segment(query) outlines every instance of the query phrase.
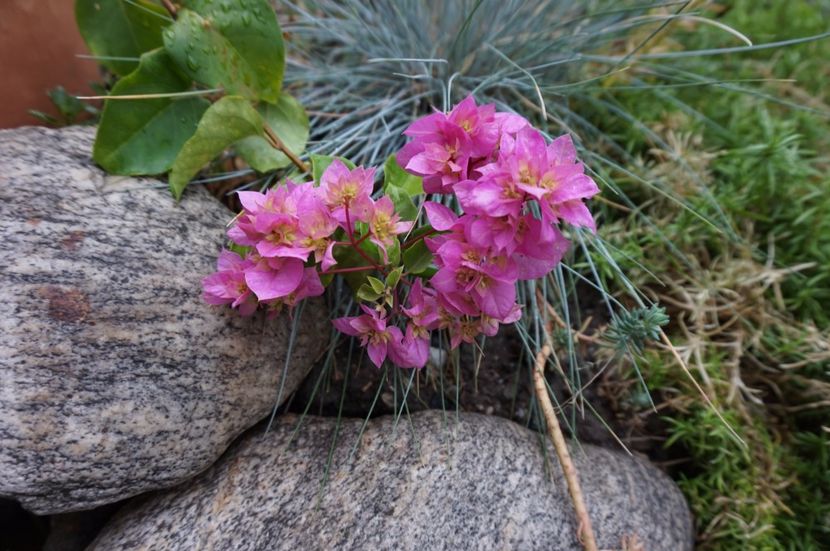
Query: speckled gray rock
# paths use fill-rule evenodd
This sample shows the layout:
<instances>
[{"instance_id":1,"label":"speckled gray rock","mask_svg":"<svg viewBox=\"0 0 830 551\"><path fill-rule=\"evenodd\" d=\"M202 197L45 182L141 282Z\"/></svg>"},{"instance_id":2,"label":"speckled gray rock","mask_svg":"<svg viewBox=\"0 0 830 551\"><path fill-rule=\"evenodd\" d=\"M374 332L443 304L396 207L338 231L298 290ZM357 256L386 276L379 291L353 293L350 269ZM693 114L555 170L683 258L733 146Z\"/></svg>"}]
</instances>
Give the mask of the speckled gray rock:
<instances>
[{"instance_id":1,"label":"speckled gray rock","mask_svg":"<svg viewBox=\"0 0 830 551\"><path fill-rule=\"evenodd\" d=\"M203 189L190 190L178 206L158 181L108 176L92 164L90 157L94 128L43 129L24 128L0 131L0 302L4 305L0 323L0 495L12 497L36 513L53 513L90 508L149 490L172 486L210 467L237 435L264 417L274 404L291 324L286 319L242 318L232 312L202 303L200 279L213 270L230 212ZM301 331L285 387L286 395L296 388L319 351L319 326L326 323L321 305L306 307L302 322L314 331Z\"/></svg>"},{"instance_id":2,"label":"speckled gray rock","mask_svg":"<svg viewBox=\"0 0 830 551\"><path fill-rule=\"evenodd\" d=\"M571 503L552 449L548 447L552 477L548 479L538 434L508 420L463 412L457 425L453 414L427 410L402 419L395 430L391 417L378 418L368 424L357 452L351 456L362 421L346 420L341 427L325 489L319 494L336 421L332 419L307 417L293 442L287 442L300 418L286 415L268 434L259 426L240 439L216 465L192 481L137 502L116 515L90 547L89 551L148 549L156 550L389 549L514 549L579 550ZM626 540L630 549L683 551L691 548L692 526L689 511L677 487L662 472L645 462L600 448L586 446L573 452L601 549L620 549Z\"/></svg>"}]
</instances>

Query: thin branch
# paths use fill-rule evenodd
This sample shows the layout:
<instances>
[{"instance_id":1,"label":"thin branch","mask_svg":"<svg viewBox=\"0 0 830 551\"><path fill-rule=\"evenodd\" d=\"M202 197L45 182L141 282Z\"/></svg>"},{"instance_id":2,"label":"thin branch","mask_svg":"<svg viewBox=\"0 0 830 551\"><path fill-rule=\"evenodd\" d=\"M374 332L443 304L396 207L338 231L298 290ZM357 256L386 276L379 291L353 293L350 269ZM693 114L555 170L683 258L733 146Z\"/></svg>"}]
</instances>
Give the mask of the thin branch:
<instances>
[{"instance_id":1,"label":"thin branch","mask_svg":"<svg viewBox=\"0 0 830 551\"><path fill-rule=\"evenodd\" d=\"M173 19L177 19L178 12L177 7L173 4L171 0L161 0L161 2L164 7L170 14Z\"/></svg>"},{"instance_id":2,"label":"thin branch","mask_svg":"<svg viewBox=\"0 0 830 551\"><path fill-rule=\"evenodd\" d=\"M311 168L286 146L270 126L266 123L264 126L264 130L269 141L274 148L285 154L298 169L305 173L309 173Z\"/></svg>"},{"instance_id":3,"label":"thin branch","mask_svg":"<svg viewBox=\"0 0 830 551\"><path fill-rule=\"evenodd\" d=\"M86 96L76 96L76 99L83 100L141 100L152 99L175 98L201 96L224 92L223 88L213 88L215 89L198 90L184 91L186 92L164 93L138 94L116 95Z\"/></svg>"},{"instance_id":4,"label":"thin branch","mask_svg":"<svg viewBox=\"0 0 830 551\"><path fill-rule=\"evenodd\" d=\"M536 356L536 364L533 373L535 393L547 425L549 436L553 444L561 466L574 507L578 522L578 538L586 551L598 551L596 540L580 486L577 472L569 453L566 442L549 396L544 376L544 370L548 359L552 352L551 348L546 343Z\"/></svg>"},{"instance_id":5,"label":"thin branch","mask_svg":"<svg viewBox=\"0 0 830 551\"><path fill-rule=\"evenodd\" d=\"M356 267L349 267L341 268L330 270L320 272L320 275L330 275L346 273L351 273L365 271L376 270L375 266L360 266Z\"/></svg>"}]
</instances>

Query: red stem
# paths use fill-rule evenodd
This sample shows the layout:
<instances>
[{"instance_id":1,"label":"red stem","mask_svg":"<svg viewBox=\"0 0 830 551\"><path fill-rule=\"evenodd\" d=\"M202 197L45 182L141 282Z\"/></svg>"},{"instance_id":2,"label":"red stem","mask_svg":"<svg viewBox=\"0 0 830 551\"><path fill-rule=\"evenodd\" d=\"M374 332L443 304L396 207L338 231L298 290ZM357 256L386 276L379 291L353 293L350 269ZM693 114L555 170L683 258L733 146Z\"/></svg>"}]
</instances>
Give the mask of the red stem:
<instances>
[{"instance_id":1,"label":"red stem","mask_svg":"<svg viewBox=\"0 0 830 551\"><path fill-rule=\"evenodd\" d=\"M335 241L335 245L338 246L347 246L358 245L360 244L368 238L372 234L368 233L367 233L359 239L354 243L346 241Z\"/></svg>"},{"instance_id":2,"label":"red stem","mask_svg":"<svg viewBox=\"0 0 830 551\"><path fill-rule=\"evenodd\" d=\"M419 241L436 233L438 231L433 229L403 244L401 248L403 251L415 244Z\"/></svg>"},{"instance_id":3,"label":"red stem","mask_svg":"<svg viewBox=\"0 0 830 551\"><path fill-rule=\"evenodd\" d=\"M345 213L348 237L351 244L358 254L371 264L374 268L384 274L384 269L372 259L358 246L358 242L356 242L353 234L348 202L344 204L345 209Z\"/></svg>"},{"instance_id":4,"label":"red stem","mask_svg":"<svg viewBox=\"0 0 830 551\"><path fill-rule=\"evenodd\" d=\"M377 269L373 266L360 266L356 267L350 267L334 269L320 272L320 275L327 275L343 273L348 273L373 270Z\"/></svg>"}]
</instances>

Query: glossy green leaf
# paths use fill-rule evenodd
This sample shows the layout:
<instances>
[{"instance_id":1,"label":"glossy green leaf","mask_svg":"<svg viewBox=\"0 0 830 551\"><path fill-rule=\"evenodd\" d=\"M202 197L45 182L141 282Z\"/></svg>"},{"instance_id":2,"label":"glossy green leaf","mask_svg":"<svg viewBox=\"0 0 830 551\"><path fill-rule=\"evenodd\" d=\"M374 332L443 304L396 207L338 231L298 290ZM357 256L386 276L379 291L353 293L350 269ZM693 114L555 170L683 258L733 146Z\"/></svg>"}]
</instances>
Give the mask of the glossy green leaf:
<instances>
[{"instance_id":1,"label":"glossy green leaf","mask_svg":"<svg viewBox=\"0 0 830 551\"><path fill-rule=\"evenodd\" d=\"M423 194L422 178L411 174L407 172L398 164L394 155L390 155L387 159L384 165L384 180L383 189L385 193L390 188L396 188L405 192L409 197L413 197Z\"/></svg>"},{"instance_id":2,"label":"glossy green leaf","mask_svg":"<svg viewBox=\"0 0 830 551\"><path fill-rule=\"evenodd\" d=\"M357 298L363 301L370 302L374 302L378 300L383 294L375 291L374 291L370 285L363 283L365 284L361 285L356 294Z\"/></svg>"},{"instance_id":3,"label":"glossy green leaf","mask_svg":"<svg viewBox=\"0 0 830 551\"><path fill-rule=\"evenodd\" d=\"M285 59L282 35L274 10L266 0L183 0L176 22L163 32L164 44L181 68L196 81L212 87L223 88L227 93L243 96L252 99L276 102L280 94Z\"/></svg>"},{"instance_id":4,"label":"glossy green leaf","mask_svg":"<svg viewBox=\"0 0 830 551\"><path fill-rule=\"evenodd\" d=\"M403 272L403 267L398 267L389 273L386 278L386 286L391 289L395 288L399 282Z\"/></svg>"},{"instance_id":5,"label":"glossy green leaf","mask_svg":"<svg viewBox=\"0 0 830 551\"><path fill-rule=\"evenodd\" d=\"M431 252L427 247L423 239L421 239L405 249L403 252L403 262L404 266L409 273L417 275L422 273L430 267L433 260L433 256Z\"/></svg>"},{"instance_id":6,"label":"glossy green leaf","mask_svg":"<svg viewBox=\"0 0 830 551\"><path fill-rule=\"evenodd\" d=\"M75 7L76 21L80 32L91 52L97 56L101 56L100 62L117 75L126 75L138 68L138 58L144 53L162 46L162 29L171 23L172 19L163 7L148 0L132 0L128 2L121 0L76 0ZM125 59L106 59L108 58L127 58Z\"/></svg>"},{"instance_id":7,"label":"glossy green leaf","mask_svg":"<svg viewBox=\"0 0 830 551\"><path fill-rule=\"evenodd\" d=\"M409 194L404 189L396 187L390 187L384 190L385 194L390 198L394 206L395 212L398 213L403 220L415 220L418 214L418 210Z\"/></svg>"},{"instance_id":8,"label":"glossy green leaf","mask_svg":"<svg viewBox=\"0 0 830 551\"><path fill-rule=\"evenodd\" d=\"M246 137L263 135L263 119L247 99L237 96L226 96L215 103L208 108L198 125L195 134L184 144L173 165L169 181L171 191L176 198L180 198L188 182L202 167L232 144Z\"/></svg>"},{"instance_id":9,"label":"glossy green leaf","mask_svg":"<svg viewBox=\"0 0 830 551\"><path fill-rule=\"evenodd\" d=\"M258 105L257 109L271 129L277 134L290 151L298 155L304 151L309 134L309 122L305 110L295 99L283 93L276 104L263 102ZM265 172L289 166L291 162L287 156L273 148L266 139L259 137L249 137L235 144L236 151L251 167L260 172Z\"/></svg>"},{"instance_id":10,"label":"glossy green leaf","mask_svg":"<svg viewBox=\"0 0 830 551\"><path fill-rule=\"evenodd\" d=\"M385 285L383 281L371 276L367 278L368 285L369 284L373 291L379 294L383 293L385 289Z\"/></svg>"},{"instance_id":11,"label":"glossy green leaf","mask_svg":"<svg viewBox=\"0 0 830 551\"><path fill-rule=\"evenodd\" d=\"M337 262L336 268L342 268L364 266L368 265L364 258L351 247L339 246L334 248L333 254ZM367 278L372 271L366 271L348 272L341 274L354 293L358 293L362 285L366 284Z\"/></svg>"},{"instance_id":12,"label":"glossy green leaf","mask_svg":"<svg viewBox=\"0 0 830 551\"><path fill-rule=\"evenodd\" d=\"M383 192L390 197L395 207L395 211L405 220L414 220L417 216L417 209L412 198L423 193L422 179L406 172L398 164L394 155L390 155L384 165L384 177Z\"/></svg>"},{"instance_id":13,"label":"glossy green leaf","mask_svg":"<svg viewBox=\"0 0 830 551\"><path fill-rule=\"evenodd\" d=\"M319 186L320 180L322 175L335 158L341 160L349 169L354 169L355 167L354 163L342 157L338 157L322 155L312 154L311 153L310 158L312 166L312 173L315 184Z\"/></svg>"},{"instance_id":14,"label":"glossy green leaf","mask_svg":"<svg viewBox=\"0 0 830 551\"><path fill-rule=\"evenodd\" d=\"M386 247L387 257L389 265L394 266L398 266L401 261L401 248L400 243L396 238L392 244Z\"/></svg>"},{"instance_id":15,"label":"glossy green leaf","mask_svg":"<svg viewBox=\"0 0 830 551\"><path fill-rule=\"evenodd\" d=\"M180 149L194 133L200 118L210 104L205 98L195 97L126 100L109 100L105 103L93 150L93 159L107 171L116 174L135 175L158 174L166 172L172 165ZM178 71L163 48L142 55L140 65L134 72L121 79L112 90L112 96L157 93L174 93L187 91L193 82Z\"/></svg>"}]
</instances>

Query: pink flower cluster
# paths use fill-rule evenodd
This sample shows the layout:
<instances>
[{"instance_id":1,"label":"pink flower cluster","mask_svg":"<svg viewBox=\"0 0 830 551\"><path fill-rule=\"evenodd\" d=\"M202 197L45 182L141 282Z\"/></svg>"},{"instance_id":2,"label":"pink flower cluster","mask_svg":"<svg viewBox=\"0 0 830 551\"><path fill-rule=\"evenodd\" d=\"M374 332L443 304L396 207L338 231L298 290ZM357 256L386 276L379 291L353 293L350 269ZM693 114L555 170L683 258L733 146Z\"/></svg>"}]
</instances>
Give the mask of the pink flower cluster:
<instances>
[{"instance_id":1,"label":"pink flower cluster","mask_svg":"<svg viewBox=\"0 0 830 551\"><path fill-rule=\"evenodd\" d=\"M569 135L563 136L546 145L543 135L519 115L495 112L494 105L478 106L470 96L447 114L435 113L413 123L403 134L414 138L397 154L397 162L411 173L422 177L425 193L454 194L465 214L459 215L438 202L427 201L423 205L432 228L441 234L425 239L438 270L426 284L417 279L400 314L406 319L405 332L390 323L385 310L365 308L361 316L334 320L339 331L359 337L376 366L388 356L399 367L421 367L427 363L431 330L447 329L452 348L463 342L472 343L478 335L495 336L500 324L513 323L522 315L516 300L516 282L546 276L561 259L570 244L557 227L561 221L595 230L594 220L583 201L599 192L593 180L585 174ZM535 216L533 204L539 205Z\"/></svg>"},{"instance_id":2,"label":"pink flower cluster","mask_svg":"<svg viewBox=\"0 0 830 551\"><path fill-rule=\"evenodd\" d=\"M516 299L516 282L546 276L560 261L570 244L559 229L562 222L595 230L594 220L583 201L599 192L579 161L570 136L564 135L547 144L542 134L517 114L497 113L492 105L478 106L470 96L448 113L435 113L414 122L404 133L413 139L397 154L397 162L408 171L421 177L426 194L454 195L462 215L436 201L424 201L423 207L432 230L423 237L437 271L429 278L409 274L389 263L388 249L413 226L400 220L389 197L372 200L373 169L350 169L335 160L321 177L321 185L288 183L265 193L240 192L243 211L228 234L232 242L249 250L244 258L227 250L219 257L219 271L204 280L205 299L212 304L229 304L245 314L252 313L260 302L277 308L323 292L320 274L370 270L387 277L386 283L374 279L375 289L360 296L378 299L361 304L362 314L333 320L337 330L360 339L374 365L380 366L387 358L400 367L423 367L428 361L432 331L446 329L452 347L473 342L480 335L494 336L501 324L514 323L522 314ZM333 247L351 247L367 260L366 265L334 269ZM366 239L373 243L384 260L380 265L364 254L358 246ZM417 236L399 246L404 250L422 238ZM393 271L400 275L389 283Z\"/></svg>"},{"instance_id":3,"label":"pink flower cluster","mask_svg":"<svg viewBox=\"0 0 830 551\"><path fill-rule=\"evenodd\" d=\"M358 222L363 222L372 229L369 238L383 252L399 234L409 230L412 223L402 222L394 212L392 201L387 196L375 201L371 198L374 181L374 170L359 168L351 170L338 160L334 160L322 175L319 188L311 182L296 184L289 181L264 193L245 191L238 194L243 209L228 233L229 240L247 251L244 257L227 250L221 252L218 262L218 271L203 279L203 298L210 304L231 306L239 309L242 315L251 315L260 303L275 310L284 305L293 306L306 297L319 296L325 291L320 277L336 264L332 249L339 244L333 236L339 228L351 237Z\"/></svg>"}]
</instances>

